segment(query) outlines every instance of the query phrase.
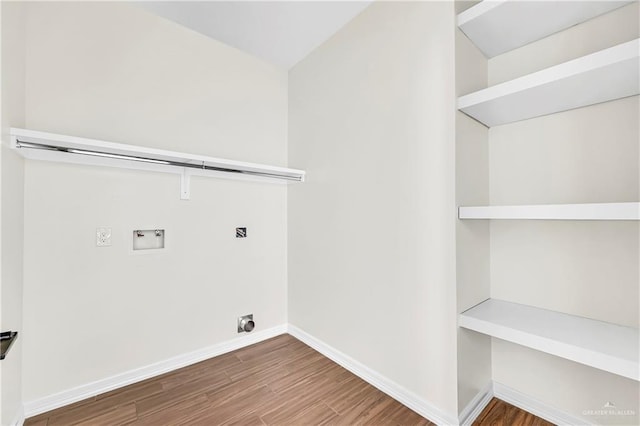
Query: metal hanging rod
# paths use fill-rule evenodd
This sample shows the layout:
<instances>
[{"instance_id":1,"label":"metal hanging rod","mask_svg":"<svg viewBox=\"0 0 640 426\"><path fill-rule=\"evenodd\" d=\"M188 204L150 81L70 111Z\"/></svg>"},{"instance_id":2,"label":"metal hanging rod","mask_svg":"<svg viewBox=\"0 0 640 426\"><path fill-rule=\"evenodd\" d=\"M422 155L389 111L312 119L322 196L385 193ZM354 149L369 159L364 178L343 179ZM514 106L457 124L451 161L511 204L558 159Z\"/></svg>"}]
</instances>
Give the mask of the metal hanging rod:
<instances>
[{"instance_id":1,"label":"metal hanging rod","mask_svg":"<svg viewBox=\"0 0 640 426\"><path fill-rule=\"evenodd\" d=\"M274 178L300 182L303 180L300 176L292 176L283 174L246 170L206 165L204 161L200 164L189 163L169 160L163 160L131 155L117 154L100 151L83 149L70 148L52 145L29 142L26 142L16 139L16 148L36 149L61 152L80 155L84 155L102 157L141 162L157 164L170 166L222 172L270 178Z\"/></svg>"}]
</instances>

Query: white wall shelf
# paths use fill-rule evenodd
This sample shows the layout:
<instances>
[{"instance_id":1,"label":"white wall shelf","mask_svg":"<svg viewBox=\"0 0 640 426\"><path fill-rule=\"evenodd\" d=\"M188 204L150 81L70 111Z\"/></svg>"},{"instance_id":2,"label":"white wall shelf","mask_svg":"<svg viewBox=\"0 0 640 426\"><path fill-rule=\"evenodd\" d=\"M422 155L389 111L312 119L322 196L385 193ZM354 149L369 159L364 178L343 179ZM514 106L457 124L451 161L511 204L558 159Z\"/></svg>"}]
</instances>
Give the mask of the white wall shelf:
<instances>
[{"instance_id":1,"label":"white wall shelf","mask_svg":"<svg viewBox=\"0 0 640 426\"><path fill-rule=\"evenodd\" d=\"M459 315L459 325L465 328L580 363L635 380L640 380L639 357L639 329L604 322L519 304L493 299L489 299Z\"/></svg>"},{"instance_id":2,"label":"white wall shelf","mask_svg":"<svg viewBox=\"0 0 640 426\"><path fill-rule=\"evenodd\" d=\"M483 52L486 57L490 58L525 45L615 9L632 2L632 0L616 1L570 1L566 2L532 1L526 2L510 0L485 0L461 13L457 16L458 26L477 47Z\"/></svg>"},{"instance_id":3,"label":"white wall shelf","mask_svg":"<svg viewBox=\"0 0 640 426\"><path fill-rule=\"evenodd\" d=\"M561 64L463 96L458 98L458 109L489 127L500 125L622 98L640 94L640 38L631 41Z\"/></svg>"},{"instance_id":4,"label":"white wall shelf","mask_svg":"<svg viewBox=\"0 0 640 426\"><path fill-rule=\"evenodd\" d=\"M623 203L605 203L571 204L524 205L506 206L473 206L459 207L458 215L459 219L498 219L529 220L640 220L640 202L625 202Z\"/></svg>"},{"instance_id":5,"label":"white wall shelf","mask_svg":"<svg viewBox=\"0 0 640 426\"><path fill-rule=\"evenodd\" d=\"M12 128L10 132L11 138L11 147L24 157L29 159L121 168L171 173L181 175L181 199L190 199L190 176L199 176L269 182L274 183L304 182L305 171L281 167L223 159L199 155L110 142L16 128Z\"/></svg>"}]
</instances>

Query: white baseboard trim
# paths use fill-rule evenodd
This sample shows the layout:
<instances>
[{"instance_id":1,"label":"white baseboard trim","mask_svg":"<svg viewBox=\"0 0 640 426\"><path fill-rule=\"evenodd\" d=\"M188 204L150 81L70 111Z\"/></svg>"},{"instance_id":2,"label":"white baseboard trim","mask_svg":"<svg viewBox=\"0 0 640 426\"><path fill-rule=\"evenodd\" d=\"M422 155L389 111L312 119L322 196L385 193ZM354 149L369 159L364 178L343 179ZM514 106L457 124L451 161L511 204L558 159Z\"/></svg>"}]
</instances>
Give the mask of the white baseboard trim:
<instances>
[{"instance_id":1,"label":"white baseboard trim","mask_svg":"<svg viewBox=\"0 0 640 426\"><path fill-rule=\"evenodd\" d=\"M25 416L24 409L22 406L11 424L13 426L23 426L23 425L25 421Z\"/></svg>"},{"instance_id":2,"label":"white baseboard trim","mask_svg":"<svg viewBox=\"0 0 640 426\"><path fill-rule=\"evenodd\" d=\"M527 395L519 391L498 382L493 382L493 393L495 397L557 425L591 425L594 423L590 423L584 419L576 417Z\"/></svg>"},{"instance_id":3,"label":"white baseboard trim","mask_svg":"<svg viewBox=\"0 0 640 426\"><path fill-rule=\"evenodd\" d=\"M467 405L460 413L459 418L459 424L465 426L471 426L473 423L486 407L493 397L493 383L489 382Z\"/></svg>"},{"instance_id":4,"label":"white baseboard trim","mask_svg":"<svg viewBox=\"0 0 640 426\"><path fill-rule=\"evenodd\" d=\"M89 383L42 398L24 403L24 417L30 417L122 387L184 367L226 353L251 345L287 332L287 324L278 326L244 335L239 337L188 353L176 356L162 361Z\"/></svg>"},{"instance_id":5,"label":"white baseboard trim","mask_svg":"<svg viewBox=\"0 0 640 426\"><path fill-rule=\"evenodd\" d=\"M293 325L289 324L288 330L290 334L359 377L429 420L439 425L458 425L458 419L448 415L430 403L386 377L368 367L345 354L337 350Z\"/></svg>"}]
</instances>

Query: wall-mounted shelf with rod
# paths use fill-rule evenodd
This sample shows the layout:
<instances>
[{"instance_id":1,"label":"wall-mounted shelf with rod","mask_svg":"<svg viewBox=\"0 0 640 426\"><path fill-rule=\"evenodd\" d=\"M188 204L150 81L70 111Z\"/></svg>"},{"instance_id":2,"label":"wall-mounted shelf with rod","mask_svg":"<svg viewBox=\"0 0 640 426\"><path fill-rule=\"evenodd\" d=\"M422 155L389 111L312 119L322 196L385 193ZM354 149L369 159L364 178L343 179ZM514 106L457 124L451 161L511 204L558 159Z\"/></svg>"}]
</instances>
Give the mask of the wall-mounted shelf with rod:
<instances>
[{"instance_id":1,"label":"wall-mounted shelf with rod","mask_svg":"<svg viewBox=\"0 0 640 426\"><path fill-rule=\"evenodd\" d=\"M16 128L10 130L12 147L21 155L29 159L92 165L181 174L181 199L188 199L190 190L190 176L199 176L262 181L274 183L304 182L305 171L281 167L236 161L199 155L103 141Z\"/></svg>"},{"instance_id":2,"label":"wall-mounted shelf with rod","mask_svg":"<svg viewBox=\"0 0 640 426\"><path fill-rule=\"evenodd\" d=\"M526 220L640 220L640 202L626 202L622 203L600 203L578 204L554 204L532 205L494 206L466 206L459 207L458 215L459 219L503 219Z\"/></svg>"},{"instance_id":3,"label":"wall-mounted shelf with rod","mask_svg":"<svg viewBox=\"0 0 640 426\"><path fill-rule=\"evenodd\" d=\"M489 127L518 121L604 102L640 94L640 83L638 77L640 73L640 38L625 43L558 65L463 96L458 98L458 109Z\"/></svg>"},{"instance_id":4,"label":"wall-mounted shelf with rod","mask_svg":"<svg viewBox=\"0 0 640 426\"><path fill-rule=\"evenodd\" d=\"M493 299L489 299L459 315L459 325L465 328L593 367L635 380L640 380L639 355L639 330L631 327L623 326L520 304Z\"/></svg>"},{"instance_id":5,"label":"wall-mounted shelf with rod","mask_svg":"<svg viewBox=\"0 0 640 426\"><path fill-rule=\"evenodd\" d=\"M490 58L525 45L630 3L634 0L612 1L575 1L557 2L545 1L485 0L459 14L457 18L458 26L477 47L483 52L486 57Z\"/></svg>"}]
</instances>

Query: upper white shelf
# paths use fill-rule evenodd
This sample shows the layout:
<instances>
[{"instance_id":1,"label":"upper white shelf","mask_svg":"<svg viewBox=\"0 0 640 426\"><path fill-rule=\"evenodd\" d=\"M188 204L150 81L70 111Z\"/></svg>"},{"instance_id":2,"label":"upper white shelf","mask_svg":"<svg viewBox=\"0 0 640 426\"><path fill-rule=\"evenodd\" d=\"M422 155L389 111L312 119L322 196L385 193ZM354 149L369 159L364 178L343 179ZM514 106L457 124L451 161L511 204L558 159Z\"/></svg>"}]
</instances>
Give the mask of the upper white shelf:
<instances>
[{"instance_id":1,"label":"upper white shelf","mask_svg":"<svg viewBox=\"0 0 640 426\"><path fill-rule=\"evenodd\" d=\"M477 47L483 52L486 57L490 58L543 38L632 2L634 0L614 1L545 1L485 0L461 13L457 17L458 26Z\"/></svg>"},{"instance_id":2,"label":"upper white shelf","mask_svg":"<svg viewBox=\"0 0 640 426\"><path fill-rule=\"evenodd\" d=\"M640 220L640 202L626 202L624 203L607 203L573 204L526 205L504 206L479 206L459 207L458 219L521 219L544 220Z\"/></svg>"},{"instance_id":3,"label":"upper white shelf","mask_svg":"<svg viewBox=\"0 0 640 426\"><path fill-rule=\"evenodd\" d=\"M26 158L40 160L93 165L181 174L182 178L181 195L183 199L189 199L189 176L202 176L261 181L276 183L299 182L304 181L305 171L274 166L230 160L199 155L103 141L16 128L10 130L12 148Z\"/></svg>"},{"instance_id":4,"label":"upper white shelf","mask_svg":"<svg viewBox=\"0 0 640 426\"><path fill-rule=\"evenodd\" d=\"M493 299L489 299L459 315L459 326L577 362L635 380L640 380L639 358L640 354L638 329L519 304Z\"/></svg>"},{"instance_id":5,"label":"upper white shelf","mask_svg":"<svg viewBox=\"0 0 640 426\"><path fill-rule=\"evenodd\" d=\"M595 53L466 95L458 98L458 109L489 127L518 121L617 99L640 94L640 38Z\"/></svg>"}]
</instances>

